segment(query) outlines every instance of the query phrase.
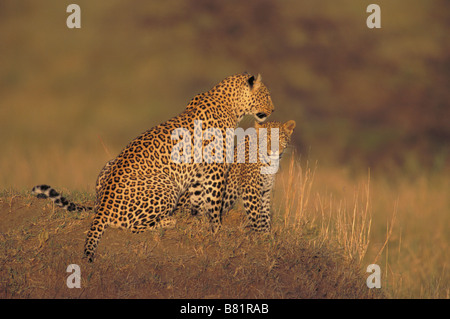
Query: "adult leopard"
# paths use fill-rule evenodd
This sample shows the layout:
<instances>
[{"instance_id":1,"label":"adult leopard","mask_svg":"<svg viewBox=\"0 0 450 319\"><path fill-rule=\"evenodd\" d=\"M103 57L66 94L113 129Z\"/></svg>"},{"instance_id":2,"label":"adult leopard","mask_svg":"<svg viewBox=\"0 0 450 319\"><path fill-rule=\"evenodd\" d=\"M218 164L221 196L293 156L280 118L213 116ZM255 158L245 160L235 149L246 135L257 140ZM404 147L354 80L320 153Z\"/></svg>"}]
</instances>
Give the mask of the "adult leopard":
<instances>
[{"instance_id":1,"label":"adult leopard","mask_svg":"<svg viewBox=\"0 0 450 319\"><path fill-rule=\"evenodd\" d=\"M174 224L173 214L180 196L188 190L192 184L202 185L204 200L203 210L210 220L212 231L216 232L221 226L221 211L223 196L226 184L225 180L230 165L224 161L220 163L207 163L207 157L202 162L176 163L171 158L172 149L178 142L172 138L172 132L177 128L189 130L190 136L194 136L194 121L202 121L201 134L209 128L219 129L226 143L232 143L226 133L226 128L235 128L245 114L252 114L258 122L262 122L273 112L274 108L268 89L262 82L260 75L256 76L245 73L229 76L208 91L200 94L192 99L184 112L169 120L146 131L130 142L115 159L108 162L97 179L96 200L94 207L95 216L87 235L83 254L92 262L100 239L108 226L131 230L136 233L159 227L168 227ZM198 148L192 147L192 154L195 158ZM210 142L206 140L199 152ZM34 189L39 192L39 187Z\"/></svg>"}]
</instances>

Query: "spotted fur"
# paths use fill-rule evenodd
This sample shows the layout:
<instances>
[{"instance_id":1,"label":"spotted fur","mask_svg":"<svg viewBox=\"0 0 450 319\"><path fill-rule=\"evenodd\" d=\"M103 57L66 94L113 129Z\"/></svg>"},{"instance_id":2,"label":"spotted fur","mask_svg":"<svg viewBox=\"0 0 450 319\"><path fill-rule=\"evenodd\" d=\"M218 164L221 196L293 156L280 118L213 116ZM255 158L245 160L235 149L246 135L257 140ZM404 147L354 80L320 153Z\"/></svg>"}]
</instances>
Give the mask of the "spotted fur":
<instances>
[{"instance_id":1,"label":"spotted fur","mask_svg":"<svg viewBox=\"0 0 450 319\"><path fill-rule=\"evenodd\" d=\"M32 188L32 194L36 195L39 198L44 198L42 199L48 198L53 201L55 205L68 211L85 211L92 210L92 207L82 205L71 202L64 197L49 185L39 185Z\"/></svg>"},{"instance_id":2,"label":"spotted fur","mask_svg":"<svg viewBox=\"0 0 450 319\"><path fill-rule=\"evenodd\" d=\"M175 128L185 128L194 136L194 120L202 120L202 132L208 128L219 128L225 139L227 128L235 128L245 114L252 114L257 121L264 121L273 111L274 107L268 90L261 80L261 76L255 77L248 74L238 74L226 78L210 90L198 95L191 100L184 112L169 120L146 131L130 142L116 158L107 163L97 179L96 200L94 207L95 216L87 235L84 252L89 261L93 261L94 255L99 242L105 230L108 226L131 230L134 234L150 229L173 226L175 222L172 216L180 196L194 184L201 186L204 199L203 209L210 222L212 231L216 232L220 227L222 202L225 189L225 180L229 167L227 163L176 163L171 160L171 151L175 144L181 142L170 139ZM208 144L204 141L203 148Z\"/></svg>"},{"instance_id":3,"label":"spotted fur","mask_svg":"<svg viewBox=\"0 0 450 319\"><path fill-rule=\"evenodd\" d=\"M234 162L231 166L227 178L222 210L223 214L227 213L234 205L238 198L242 198L249 224L252 229L258 232L266 232L270 231L270 199L271 191L274 185L275 174L261 174L261 167L268 167L270 163L263 163L259 157L255 163L250 163L249 158L249 138L246 136L244 149L245 163L239 163L237 157L239 156L238 147L235 148L234 157ZM291 136L296 125L295 121L291 120L284 123L272 121L261 124L255 123L256 131L259 137L259 128L267 128L267 152L271 158L278 156L280 160L283 153L290 141ZM198 209L191 204L191 196L200 195L195 193L195 185L190 192L186 192L180 199L178 203L178 209L191 212L193 214L198 214ZM274 141L271 134L271 128L277 128L279 131L279 141L278 154L271 154L272 150L271 145Z\"/></svg>"}]
</instances>

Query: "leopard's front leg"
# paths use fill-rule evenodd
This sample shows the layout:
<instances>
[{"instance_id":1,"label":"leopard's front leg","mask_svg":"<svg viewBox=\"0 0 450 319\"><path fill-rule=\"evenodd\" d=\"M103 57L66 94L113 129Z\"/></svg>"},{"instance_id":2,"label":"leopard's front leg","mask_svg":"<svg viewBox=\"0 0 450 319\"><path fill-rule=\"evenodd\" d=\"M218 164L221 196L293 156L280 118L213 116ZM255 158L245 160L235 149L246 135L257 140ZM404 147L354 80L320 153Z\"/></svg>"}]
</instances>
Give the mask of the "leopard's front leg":
<instances>
[{"instance_id":1,"label":"leopard's front leg","mask_svg":"<svg viewBox=\"0 0 450 319\"><path fill-rule=\"evenodd\" d=\"M268 189L263 189L261 192L261 204L260 213L257 219L257 225L255 230L259 232L269 232L271 228L270 204L271 194L271 190L270 188Z\"/></svg>"},{"instance_id":2,"label":"leopard's front leg","mask_svg":"<svg viewBox=\"0 0 450 319\"><path fill-rule=\"evenodd\" d=\"M203 210L208 218L210 223L212 232L215 233L221 228L222 210L223 199L226 186L226 178L229 167L227 164L209 164L204 167L203 190L204 194L203 201Z\"/></svg>"}]
</instances>

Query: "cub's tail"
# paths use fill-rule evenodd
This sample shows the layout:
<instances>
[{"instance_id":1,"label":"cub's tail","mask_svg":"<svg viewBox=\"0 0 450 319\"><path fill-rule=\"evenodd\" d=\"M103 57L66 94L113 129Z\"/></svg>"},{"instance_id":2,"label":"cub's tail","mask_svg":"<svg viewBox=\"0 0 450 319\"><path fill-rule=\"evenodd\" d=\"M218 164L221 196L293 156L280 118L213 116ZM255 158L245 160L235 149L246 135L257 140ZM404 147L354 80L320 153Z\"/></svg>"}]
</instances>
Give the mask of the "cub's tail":
<instances>
[{"instance_id":1,"label":"cub's tail","mask_svg":"<svg viewBox=\"0 0 450 319\"><path fill-rule=\"evenodd\" d=\"M65 198L61 196L61 194L51 187L47 185L38 185L32 188L32 194L37 196L37 198L48 198L53 201L55 205L60 207L68 211L86 211L91 210L94 208L78 204L69 201Z\"/></svg>"}]
</instances>

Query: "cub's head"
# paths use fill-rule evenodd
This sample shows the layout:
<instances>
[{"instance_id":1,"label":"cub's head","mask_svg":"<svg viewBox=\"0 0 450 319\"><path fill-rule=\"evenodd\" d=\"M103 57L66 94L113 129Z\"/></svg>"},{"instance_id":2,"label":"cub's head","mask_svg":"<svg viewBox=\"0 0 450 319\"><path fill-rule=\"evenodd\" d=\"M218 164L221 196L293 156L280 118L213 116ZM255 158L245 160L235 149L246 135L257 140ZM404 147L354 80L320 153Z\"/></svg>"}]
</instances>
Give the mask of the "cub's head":
<instances>
[{"instance_id":1,"label":"cub's head","mask_svg":"<svg viewBox=\"0 0 450 319\"><path fill-rule=\"evenodd\" d=\"M255 123L255 129L257 130L258 136L262 133L261 128L266 129L267 139L267 154L270 156L277 156L281 157L284 151L287 147L289 143L296 124L295 120L290 120L284 123L273 121L262 123ZM278 148L275 154L271 151L277 148L271 145L278 142ZM278 141L275 140L275 131L271 129L278 129Z\"/></svg>"}]
</instances>

